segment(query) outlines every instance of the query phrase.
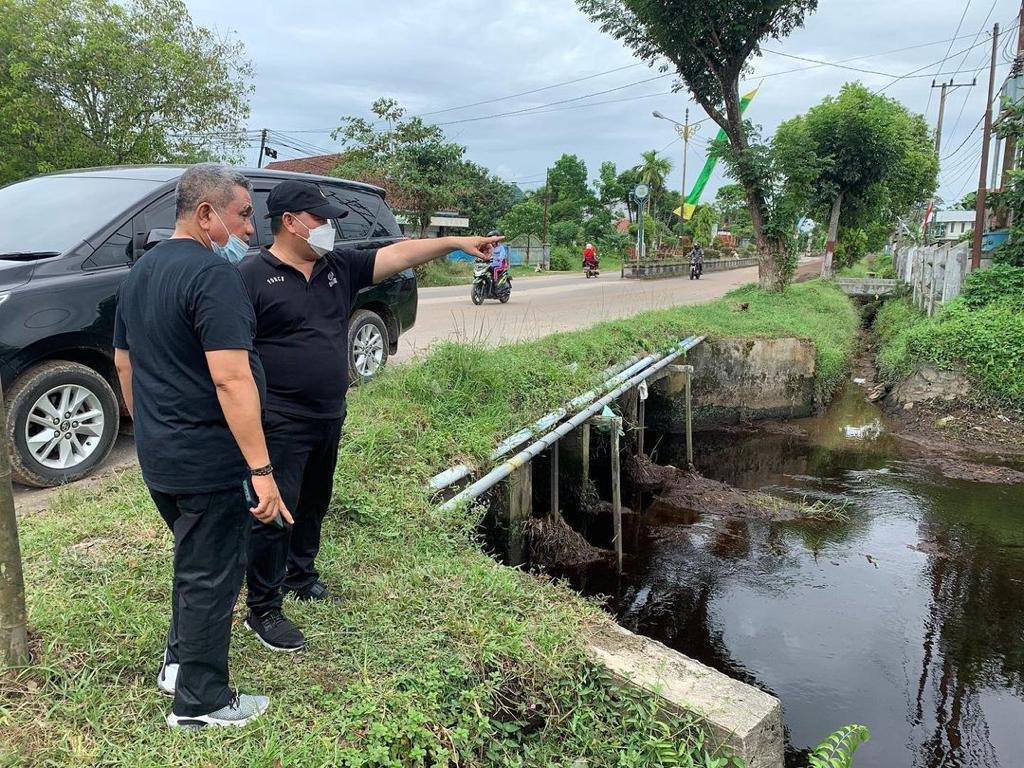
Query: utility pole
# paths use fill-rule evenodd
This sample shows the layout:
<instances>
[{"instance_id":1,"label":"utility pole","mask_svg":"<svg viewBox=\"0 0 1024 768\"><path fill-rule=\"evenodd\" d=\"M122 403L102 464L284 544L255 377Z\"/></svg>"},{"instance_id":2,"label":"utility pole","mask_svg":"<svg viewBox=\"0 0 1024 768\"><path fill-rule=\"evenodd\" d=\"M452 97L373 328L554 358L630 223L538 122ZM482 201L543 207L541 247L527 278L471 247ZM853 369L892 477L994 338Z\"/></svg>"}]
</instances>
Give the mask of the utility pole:
<instances>
[{"instance_id":1,"label":"utility pole","mask_svg":"<svg viewBox=\"0 0 1024 768\"><path fill-rule=\"evenodd\" d=\"M543 206L542 229L542 248L548 244L548 210L550 195L550 167L546 171L545 188Z\"/></svg>"},{"instance_id":2,"label":"utility pole","mask_svg":"<svg viewBox=\"0 0 1024 768\"><path fill-rule=\"evenodd\" d=\"M261 132L261 143L259 153L258 164L257 168L262 168L262 164L266 146L267 136L267 129L263 129Z\"/></svg>"},{"instance_id":3,"label":"utility pole","mask_svg":"<svg viewBox=\"0 0 1024 768\"><path fill-rule=\"evenodd\" d=\"M949 92L962 87L974 87L976 84L976 78L973 79L972 83L964 83L956 84L951 77L950 82L944 82L938 85L933 79L932 86L933 89L937 87L941 89L940 100L936 132L936 145L935 150L937 157L941 152L941 145L945 105L947 96Z\"/></svg>"},{"instance_id":4,"label":"utility pole","mask_svg":"<svg viewBox=\"0 0 1024 768\"><path fill-rule=\"evenodd\" d=\"M11 472L6 435L0 441L0 662L8 666L23 666L29 662L27 635L27 618L24 581L11 479ZM6 423L2 390L0 386L0 423Z\"/></svg>"},{"instance_id":5,"label":"utility pole","mask_svg":"<svg viewBox=\"0 0 1024 768\"><path fill-rule=\"evenodd\" d=\"M971 263L971 270L977 270L980 266L983 230L985 223L986 204L988 177L988 162L993 119L992 108L992 103L994 96L999 34L1000 27L997 22L993 27L992 40L992 49L989 84L985 116L981 164L976 206Z\"/></svg>"},{"instance_id":6,"label":"utility pole","mask_svg":"<svg viewBox=\"0 0 1024 768\"><path fill-rule=\"evenodd\" d=\"M679 233L680 239L683 235L685 224L686 186L688 151L689 140L698 130L700 124L690 125L689 120L689 108L685 109L685 122L681 124L667 117L657 110L652 113L655 118L666 120L674 124L679 135L683 140L684 145L683 156L680 212Z\"/></svg>"},{"instance_id":7,"label":"utility pole","mask_svg":"<svg viewBox=\"0 0 1024 768\"><path fill-rule=\"evenodd\" d=\"M1003 153L1000 188L1004 185L1010 171L1016 169L1017 151L1017 139L1012 136L1007 136L1003 143ZM1022 0L1018 26L1018 47L1016 56L1009 75L1010 79L1020 76L1024 70L1024 0Z\"/></svg>"}]
</instances>

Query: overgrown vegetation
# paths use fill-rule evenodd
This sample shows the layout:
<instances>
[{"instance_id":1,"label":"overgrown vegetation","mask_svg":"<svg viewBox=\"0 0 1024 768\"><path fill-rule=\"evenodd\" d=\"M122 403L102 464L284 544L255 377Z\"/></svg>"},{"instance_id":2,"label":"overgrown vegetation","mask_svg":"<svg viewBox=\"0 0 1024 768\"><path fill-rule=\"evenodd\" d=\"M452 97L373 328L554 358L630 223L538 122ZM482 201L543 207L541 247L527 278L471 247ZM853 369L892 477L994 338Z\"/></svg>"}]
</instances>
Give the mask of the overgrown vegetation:
<instances>
[{"instance_id":1,"label":"overgrown vegetation","mask_svg":"<svg viewBox=\"0 0 1024 768\"><path fill-rule=\"evenodd\" d=\"M866 255L848 267L841 268L838 272L839 277L867 277L872 276L883 279L895 279L897 275L891 254L882 253Z\"/></svg>"},{"instance_id":2,"label":"overgrown vegetation","mask_svg":"<svg viewBox=\"0 0 1024 768\"><path fill-rule=\"evenodd\" d=\"M310 650L285 659L264 652L250 635L238 629L232 647L233 682L248 691L272 695L269 717L239 733L172 734L161 721L169 703L156 694L153 682L165 638L171 571L171 541L136 472L123 473L98 492L64 491L47 512L22 519L22 539L37 663L28 673L0 675L0 765L108 766L229 765L273 766L572 765L578 760L617 766L726 765L697 723L683 718L659 723L652 697L622 692L586 660L583 638L602 617L597 608L545 579L499 566L483 553L476 538L477 509L443 513L431 505L423 484L432 473L459 460L483 461L496 440L594 384L601 369L640 350L661 350L688 334L809 337L818 344L819 389L837 386L852 355L858 316L836 287L815 280L772 295L747 287L711 304L654 312L591 329L503 347L443 343L425 360L391 370L379 380L352 393L321 564L326 579L346 593L342 607L288 603L288 611L308 632Z\"/></svg>"},{"instance_id":3,"label":"overgrown vegetation","mask_svg":"<svg viewBox=\"0 0 1024 768\"><path fill-rule=\"evenodd\" d=\"M1001 402L1024 407L1024 268L997 266L989 270L971 273L966 280L963 295L941 308L935 318L929 318L905 300L893 300L883 306L875 319L875 329L883 344L877 360L883 376L890 381L901 379L923 364L931 364L944 369L961 368L976 384L975 399Z\"/></svg>"}]
</instances>

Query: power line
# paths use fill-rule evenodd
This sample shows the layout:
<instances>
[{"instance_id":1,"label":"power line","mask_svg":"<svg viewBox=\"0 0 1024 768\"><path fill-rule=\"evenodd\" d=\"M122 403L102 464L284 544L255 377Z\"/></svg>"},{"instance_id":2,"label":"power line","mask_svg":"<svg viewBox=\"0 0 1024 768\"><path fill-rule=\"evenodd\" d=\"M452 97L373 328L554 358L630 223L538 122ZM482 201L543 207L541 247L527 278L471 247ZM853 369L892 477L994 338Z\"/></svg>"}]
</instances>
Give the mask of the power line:
<instances>
[{"instance_id":1,"label":"power line","mask_svg":"<svg viewBox=\"0 0 1024 768\"><path fill-rule=\"evenodd\" d=\"M933 62L911 71L897 78L888 84L873 92L875 95L879 94L901 81L912 77L927 69L940 65L944 59L937 62ZM988 39L975 43L968 47L952 55L956 56L967 52L983 44L987 44ZM1009 33L1014 30L1018 25L1016 24L1005 32Z\"/></svg>"},{"instance_id":2,"label":"power line","mask_svg":"<svg viewBox=\"0 0 1024 768\"><path fill-rule=\"evenodd\" d=\"M610 74L644 65L643 61L632 64L615 68L587 76L505 96L488 99L467 104L418 114L420 118L498 102L533 94L593 79Z\"/></svg>"},{"instance_id":3,"label":"power line","mask_svg":"<svg viewBox=\"0 0 1024 768\"><path fill-rule=\"evenodd\" d=\"M959 34L968 11L971 5L972 0L967 0L962 14L954 34L954 38ZM946 55L939 65L940 74L943 66L950 56L950 52L952 49L953 41L951 40L947 49ZM927 104L925 112L926 117L930 110L930 106L933 95L933 91L930 90Z\"/></svg>"},{"instance_id":4,"label":"power line","mask_svg":"<svg viewBox=\"0 0 1024 768\"><path fill-rule=\"evenodd\" d=\"M993 0L988 13L976 32L974 42L976 43L981 36L986 30L989 21L999 0ZM965 90L962 104L952 129L949 135L954 135L961 119L970 95L970 90ZM958 67L962 68L966 62L969 54L965 53ZM979 66L983 66L988 57L987 53L984 53ZM1011 39L1008 34L1006 39Z\"/></svg>"}]
</instances>

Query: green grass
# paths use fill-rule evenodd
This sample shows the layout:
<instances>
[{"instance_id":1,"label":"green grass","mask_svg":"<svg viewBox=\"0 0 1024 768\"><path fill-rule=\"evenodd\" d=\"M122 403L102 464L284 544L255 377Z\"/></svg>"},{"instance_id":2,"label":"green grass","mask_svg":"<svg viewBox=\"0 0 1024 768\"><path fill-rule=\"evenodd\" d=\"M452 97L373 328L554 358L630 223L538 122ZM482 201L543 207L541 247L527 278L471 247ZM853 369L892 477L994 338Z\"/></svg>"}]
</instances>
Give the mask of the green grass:
<instances>
[{"instance_id":1,"label":"green grass","mask_svg":"<svg viewBox=\"0 0 1024 768\"><path fill-rule=\"evenodd\" d=\"M838 270L837 276L844 277L865 278L871 276L884 279L894 279L896 274L892 261L892 256L888 254L873 254L867 256L851 265Z\"/></svg>"},{"instance_id":2,"label":"green grass","mask_svg":"<svg viewBox=\"0 0 1024 768\"><path fill-rule=\"evenodd\" d=\"M438 259L427 264L417 270L418 284L421 288L466 285L472 284L473 279L472 264L465 262L456 262ZM537 274L533 266L514 266L509 269L512 278L533 276ZM543 274L559 274L556 272L546 272ZM614 270L619 270L617 265Z\"/></svg>"},{"instance_id":3,"label":"green grass","mask_svg":"<svg viewBox=\"0 0 1024 768\"><path fill-rule=\"evenodd\" d=\"M1024 408L1024 315L1018 298L1008 296L972 309L961 297L942 307L935 317L929 318L904 299L891 300L882 307L875 320L875 329L881 341L878 364L884 378L892 384L909 375L921 365L930 364L944 370L962 369L976 386L972 398L980 402L1002 403Z\"/></svg>"},{"instance_id":4,"label":"green grass","mask_svg":"<svg viewBox=\"0 0 1024 768\"><path fill-rule=\"evenodd\" d=\"M426 477L462 459L480 462L500 438L594 384L602 368L641 350L659 350L690 334L809 337L818 344L819 388L826 393L839 382L852 353L858 318L850 302L829 284L813 280L772 296L748 287L712 304L648 313L629 320L498 348L446 343L421 362L400 366L352 394L320 564L325 580L342 588L348 601L341 607L289 604L288 613L307 631L309 650L286 659L265 652L244 629L234 633L231 662L234 683L246 691L268 693L273 699L268 717L238 733L171 734L162 721L169 703L155 693L154 678L167 627L172 543L135 471L115 477L99 492L64 491L46 512L21 519L31 627L40 659L29 673L0 672L0 765L5 766L293 766L402 766L406 765L571 766L581 758L596 766L687 765L714 750L697 724L685 718L659 722L654 697L621 691L585 658L584 641L588 629L604 619L599 608L547 579L500 566L482 553L476 537L477 509L441 513L422 490Z\"/></svg>"}]
</instances>

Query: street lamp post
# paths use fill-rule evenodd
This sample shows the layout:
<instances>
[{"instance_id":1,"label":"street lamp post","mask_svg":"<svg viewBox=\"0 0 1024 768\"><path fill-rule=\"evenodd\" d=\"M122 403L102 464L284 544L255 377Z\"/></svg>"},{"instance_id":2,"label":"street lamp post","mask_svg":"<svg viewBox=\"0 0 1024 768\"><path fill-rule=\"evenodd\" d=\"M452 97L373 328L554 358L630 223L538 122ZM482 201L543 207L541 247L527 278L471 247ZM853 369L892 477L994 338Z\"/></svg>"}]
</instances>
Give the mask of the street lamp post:
<instances>
[{"instance_id":1,"label":"street lamp post","mask_svg":"<svg viewBox=\"0 0 1024 768\"><path fill-rule=\"evenodd\" d=\"M684 145L683 156L680 213L679 234L682 238L685 225L686 185L688 150L689 139L699 130L699 125L690 125L689 120L689 107L685 111L685 120L682 124L665 116L659 111L655 111L651 114L656 118L672 122L683 141Z\"/></svg>"}]
</instances>

